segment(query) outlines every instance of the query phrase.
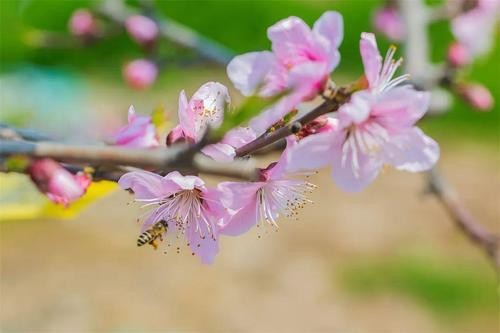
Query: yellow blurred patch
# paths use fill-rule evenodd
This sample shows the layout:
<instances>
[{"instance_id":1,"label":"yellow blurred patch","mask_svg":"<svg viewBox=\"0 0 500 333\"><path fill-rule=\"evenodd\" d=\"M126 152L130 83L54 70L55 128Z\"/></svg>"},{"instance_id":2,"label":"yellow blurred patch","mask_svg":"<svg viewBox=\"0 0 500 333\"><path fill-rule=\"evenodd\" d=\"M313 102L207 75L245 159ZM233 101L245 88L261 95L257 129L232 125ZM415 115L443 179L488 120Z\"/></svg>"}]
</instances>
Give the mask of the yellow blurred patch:
<instances>
[{"instance_id":1,"label":"yellow blurred patch","mask_svg":"<svg viewBox=\"0 0 500 333\"><path fill-rule=\"evenodd\" d=\"M47 217L66 219L74 218L93 202L107 195L117 188L117 184L113 182L103 181L92 183L85 195L68 207L64 207L53 203L43 195L39 193L27 176L18 174L10 173L12 174L0 174L0 221L19 220L26 220Z\"/></svg>"}]
</instances>

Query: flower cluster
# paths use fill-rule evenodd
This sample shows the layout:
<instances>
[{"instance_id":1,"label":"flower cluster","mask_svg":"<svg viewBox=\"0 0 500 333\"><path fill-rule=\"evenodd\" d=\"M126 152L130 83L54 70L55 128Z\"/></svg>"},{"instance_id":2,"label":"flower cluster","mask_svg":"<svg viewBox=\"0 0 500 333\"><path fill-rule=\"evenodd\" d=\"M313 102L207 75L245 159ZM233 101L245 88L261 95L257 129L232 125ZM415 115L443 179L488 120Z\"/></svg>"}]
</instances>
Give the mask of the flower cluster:
<instances>
[{"instance_id":1,"label":"flower cluster","mask_svg":"<svg viewBox=\"0 0 500 333\"><path fill-rule=\"evenodd\" d=\"M238 236L256 227L278 229L281 216L296 216L299 209L311 201L307 195L316 187L302 177L326 165L332 165L332 179L342 190L359 191L373 181L384 165L391 165L400 170L418 172L432 168L439 156L439 145L414 125L425 114L429 103L429 95L404 84L408 76L394 76L402 60L394 60L395 48L391 47L383 59L380 53L373 33L362 33L360 47L364 70L364 83L349 93L337 112L331 112L303 125L297 132L286 138L287 145L278 160L258 170L259 180L243 182L222 182L214 187L208 187L198 175L183 175L176 171L163 176L147 171L134 171L123 175L119 181L120 187L134 192L135 200L152 209L142 223L142 231L146 232L160 222L166 225L165 237L171 242L185 241L192 252L205 263L212 263L219 249L218 240L223 236ZM339 47L343 36L342 16L335 12L327 12L319 18L311 29L300 18L290 17L268 28L268 36L272 43L272 51L253 52L238 56L231 61L226 70L235 87L244 95L279 96L275 103L248 121L249 127L238 127L228 131L221 141L204 147L202 153L222 163L237 158L236 149L260 137L303 102L322 96L329 87L330 75L340 61ZM167 134L166 145L170 146L182 142L193 144L199 142L209 128L218 128L222 123L231 101L227 88L219 82L208 82L200 87L188 101L185 91L180 92L178 113L179 123ZM158 144L149 118L135 116L132 108L129 112L129 124L115 136L115 143L137 147L149 147Z\"/></svg>"}]
</instances>

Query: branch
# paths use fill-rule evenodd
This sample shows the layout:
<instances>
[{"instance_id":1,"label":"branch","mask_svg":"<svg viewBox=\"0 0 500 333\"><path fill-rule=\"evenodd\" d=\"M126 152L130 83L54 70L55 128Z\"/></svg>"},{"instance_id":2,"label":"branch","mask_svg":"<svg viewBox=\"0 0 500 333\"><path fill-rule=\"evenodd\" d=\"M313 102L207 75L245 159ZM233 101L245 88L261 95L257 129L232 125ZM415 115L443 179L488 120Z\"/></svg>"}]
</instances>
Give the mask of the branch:
<instances>
[{"instance_id":1,"label":"branch","mask_svg":"<svg viewBox=\"0 0 500 333\"><path fill-rule=\"evenodd\" d=\"M359 80L349 85L341 86L333 90L329 96L324 96L325 101L321 104L301 117L287 125L269 133L265 133L256 139L237 149L236 150L236 156L241 157L252 153L271 144L273 144L297 131L293 128L300 128L310 122L325 114L337 111L341 105L345 103L356 90L359 89Z\"/></svg>"},{"instance_id":2,"label":"branch","mask_svg":"<svg viewBox=\"0 0 500 333\"><path fill-rule=\"evenodd\" d=\"M430 62L428 54L429 42L427 32L428 26L430 22L425 16L427 12L425 4L420 0L399 0L399 6L403 19L406 25L407 36L405 48L406 57L405 62L406 71L411 75L416 83L430 90L440 83L435 80L435 75ZM444 178L435 167L427 172L428 185L430 189L446 210L457 226L470 240L484 251L496 267L500 267L499 242L499 238L483 226L471 215L457 198L453 191Z\"/></svg>"},{"instance_id":3,"label":"branch","mask_svg":"<svg viewBox=\"0 0 500 333\"><path fill-rule=\"evenodd\" d=\"M178 22L155 13L155 17L162 37L172 41L181 46L197 50L202 56L224 66L235 56L234 52L225 46L200 34L194 30ZM125 6L122 1L112 0L108 0L103 2L98 12L123 26L127 17L135 13Z\"/></svg>"},{"instance_id":4,"label":"branch","mask_svg":"<svg viewBox=\"0 0 500 333\"><path fill-rule=\"evenodd\" d=\"M475 219L463 206L458 199L455 193L435 167L427 173L428 177L429 190L438 198L458 227L468 238L485 252L493 261L500 268L500 258L499 251L500 241L499 237L493 234L479 223Z\"/></svg>"},{"instance_id":5,"label":"branch","mask_svg":"<svg viewBox=\"0 0 500 333\"><path fill-rule=\"evenodd\" d=\"M249 180L257 180L257 172L253 164L248 161L237 161L230 163L223 163L217 162L185 145L177 145L169 148L141 149L134 149L110 146L95 146L73 145L50 142L33 142L0 140L0 157L7 157L13 155L21 155L38 158L52 158L60 162L81 163L102 166L129 166L148 169L159 169L166 172L176 170L180 170L191 173L203 173Z\"/></svg>"}]
</instances>

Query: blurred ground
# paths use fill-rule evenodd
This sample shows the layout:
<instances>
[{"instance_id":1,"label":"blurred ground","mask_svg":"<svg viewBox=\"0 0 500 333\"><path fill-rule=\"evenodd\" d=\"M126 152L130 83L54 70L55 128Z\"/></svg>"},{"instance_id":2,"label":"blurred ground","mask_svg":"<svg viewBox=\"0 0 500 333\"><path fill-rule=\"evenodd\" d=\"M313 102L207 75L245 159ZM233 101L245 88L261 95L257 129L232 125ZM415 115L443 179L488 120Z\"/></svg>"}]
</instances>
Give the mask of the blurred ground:
<instances>
[{"instance_id":1,"label":"blurred ground","mask_svg":"<svg viewBox=\"0 0 500 333\"><path fill-rule=\"evenodd\" d=\"M311 179L321 187L312 195L315 203L301 211L299 222L284 222L279 232L259 239L253 233L237 238L224 238L221 242L221 252L213 266L203 266L186 251L180 254L166 254L146 248L137 249L135 242L138 230L134 220L139 211L136 205L125 206L131 198L121 191L97 203L74 221L41 220L22 223L5 222L1 226L1 332L81 332L168 331L177 332L198 331L227 332L332 332L496 332L495 273L480 252L471 246L458 232L433 198L421 195L423 187L422 177L389 170L371 187L360 195L343 194L333 186L325 170ZM466 204L479 219L492 227L498 227L499 215L498 203L500 184L498 176L498 156L488 149L464 151L453 149L444 152L442 167L459 190Z\"/></svg>"}]
</instances>

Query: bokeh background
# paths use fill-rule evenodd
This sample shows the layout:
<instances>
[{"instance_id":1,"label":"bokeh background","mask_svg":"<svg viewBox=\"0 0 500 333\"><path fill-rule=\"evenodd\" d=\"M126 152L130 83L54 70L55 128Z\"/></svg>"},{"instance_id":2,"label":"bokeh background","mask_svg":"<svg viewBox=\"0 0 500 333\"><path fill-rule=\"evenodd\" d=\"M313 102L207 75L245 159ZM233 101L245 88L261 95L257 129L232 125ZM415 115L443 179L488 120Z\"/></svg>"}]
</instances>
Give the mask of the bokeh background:
<instances>
[{"instance_id":1,"label":"bokeh background","mask_svg":"<svg viewBox=\"0 0 500 333\"><path fill-rule=\"evenodd\" d=\"M315 203L303 209L298 221L283 221L280 231L258 239L255 233L221 240L221 252L213 266L203 266L186 251L176 254L136 247L138 206L125 204L133 199L110 184L92 185L89 195L69 210L55 209L23 176L11 175L0 177L1 276L0 285L0 331L5 332L141 332L160 331L183 332L199 331L226 332L498 332L497 275L485 257L460 234L436 200L425 193L424 175L402 173L387 169L377 181L360 195L344 194L332 184L326 169L310 179L321 187L311 196ZM231 86L224 69L210 62L199 61L193 52L163 45L170 59L152 90L135 92L123 84L120 67L128 60L141 56L140 48L123 32L108 41L77 49L32 47L37 30L66 32L68 19L74 9L96 5L96 1L0 0L0 121L13 125L39 128L68 141L98 142L126 121L127 107L133 103L139 113L147 114L162 105L175 123L178 93L184 88L189 95L207 80L216 80ZM265 28L285 17L296 14L311 25L326 9L341 11L345 21L345 37L341 47L342 61L332 78L342 84L362 74L358 47L359 33L372 30L370 17L380 1L156 1L159 11L240 53L269 48ZM488 227L497 231L500 218L499 109L480 114L456 99L449 113L423 122L421 126L442 145L440 166L473 214ZM468 78L484 83L500 101L500 50L498 45L489 58L481 59L466 73ZM436 23L431 29L433 59L442 59L451 36L447 23ZM242 99L235 90L230 90L236 103ZM380 37L382 50L389 44Z\"/></svg>"}]
</instances>

